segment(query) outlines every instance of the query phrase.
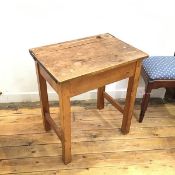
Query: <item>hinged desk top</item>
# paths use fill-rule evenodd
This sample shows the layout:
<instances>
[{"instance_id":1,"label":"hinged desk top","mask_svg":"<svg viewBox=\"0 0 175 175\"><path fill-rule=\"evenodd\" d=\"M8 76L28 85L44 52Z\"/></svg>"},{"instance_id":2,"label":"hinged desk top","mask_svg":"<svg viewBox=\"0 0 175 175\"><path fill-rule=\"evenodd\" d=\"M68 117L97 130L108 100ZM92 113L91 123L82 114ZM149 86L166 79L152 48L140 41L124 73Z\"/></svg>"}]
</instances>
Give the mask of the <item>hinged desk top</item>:
<instances>
[{"instance_id":1,"label":"hinged desk top","mask_svg":"<svg viewBox=\"0 0 175 175\"><path fill-rule=\"evenodd\" d=\"M99 73L131 62L148 57L148 55L143 52L120 40L109 34L103 34L99 35L71 41L41 47L30 49L30 52L34 59L48 71L54 78L58 82L62 82L86 75Z\"/></svg>"}]
</instances>

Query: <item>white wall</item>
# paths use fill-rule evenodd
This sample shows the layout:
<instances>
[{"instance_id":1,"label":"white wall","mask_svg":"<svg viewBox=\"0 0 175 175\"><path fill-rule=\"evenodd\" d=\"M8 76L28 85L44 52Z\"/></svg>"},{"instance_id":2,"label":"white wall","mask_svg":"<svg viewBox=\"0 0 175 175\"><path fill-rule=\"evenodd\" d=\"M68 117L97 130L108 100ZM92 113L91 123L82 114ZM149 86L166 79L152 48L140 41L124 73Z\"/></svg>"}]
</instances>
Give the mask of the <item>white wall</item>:
<instances>
[{"instance_id":1,"label":"white wall","mask_svg":"<svg viewBox=\"0 0 175 175\"><path fill-rule=\"evenodd\" d=\"M152 55L172 55L175 50L175 0L88 0L0 0L0 85L0 90L3 94L0 97L0 102L29 101L33 101L38 100L38 94L34 64L34 63L28 52L28 49L34 47L83 37L108 32L142 50ZM126 89L126 81L123 81L110 85L107 90L115 96L124 98ZM80 99L95 98L95 92L93 91L74 98L75 99ZM142 81L139 86L137 98L142 96L144 84ZM54 101L57 97L49 87L50 99ZM154 96L162 96L164 91L155 91L158 93L153 93Z\"/></svg>"}]
</instances>

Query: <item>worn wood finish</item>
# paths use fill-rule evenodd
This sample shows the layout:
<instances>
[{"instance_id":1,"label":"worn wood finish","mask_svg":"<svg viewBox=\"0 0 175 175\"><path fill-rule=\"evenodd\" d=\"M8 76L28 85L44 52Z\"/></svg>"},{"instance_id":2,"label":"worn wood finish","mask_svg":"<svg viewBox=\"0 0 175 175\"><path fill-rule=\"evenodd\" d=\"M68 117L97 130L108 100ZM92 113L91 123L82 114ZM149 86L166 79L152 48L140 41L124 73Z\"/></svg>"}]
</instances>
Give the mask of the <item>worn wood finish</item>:
<instances>
[{"instance_id":1,"label":"worn wood finish","mask_svg":"<svg viewBox=\"0 0 175 175\"><path fill-rule=\"evenodd\" d=\"M42 112L43 124L46 131L50 130L51 128L48 121L46 119L46 115L44 114L49 113L50 113L49 108L48 97L47 90L47 86L46 81L43 77L40 72L39 64L36 62L35 61L36 69L37 76L38 82L38 86L40 98L41 110Z\"/></svg>"},{"instance_id":2,"label":"worn wood finish","mask_svg":"<svg viewBox=\"0 0 175 175\"><path fill-rule=\"evenodd\" d=\"M48 131L51 125L60 139L62 144L62 158L65 164L71 163L71 119L70 98L74 96L93 89L99 88L98 91L97 107L100 109L104 108L104 95L119 111L124 113L124 117L122 127L122 132L125 133L129 132L130 124L137 85L137 77L139 73L138 69L135 69L135 65L148 56L147 54L129 45L109 34L104 34L77 40L35 48L29 50L37 65L37 69L39 73L39 86L41 99L41 103L43 111L44 121L48 126L45 126ZM105 85L124 79L130 77L134 77L132 82L129 85L125 112L118 103L113 100L108 94L104 93L105 89ZM48 99L46 95L46 80L59 95L60 113L60 118L61 128L58 129L54 121L50 117L48 103Z\"/></svg>"},{"instance_id":3,"label":"worn wood finish","mask_svg":"<svg viewBox=\"0 0 175 175\"><path fill-rule=\"evenodd\" d=\"M141 67L141 62L139 61L137 61L135 65L135 74L131 77L129 79L127 92L125 105L123 115L123 117L121 131L125 134L127 134L129 132L131 123L132 115L135 101L136 91L137 93L137 88L139 80Z\"/></svg>"},{"instance_id":4,"label":"worn wood finish","mask_svg":"<svg viewBox=\"0 0 175 175\"><path fill-rule=\"evenodd\" d=\"M42 64L45 68L58 82L62 82L68 80L80 77L85 75L92 74L105 71L112 68L121 66L134 61L135 60L147 57L147 54L131 46L116 38L109 34L103 34L83 39L81 39L76 41L72 41L65 43L51 45L32 49L30 51L33 57Z\"/></svg>"},{"instance_id":5,"label":"worn wood finish","mask_svg":"<svg viewBox=\"0 0 175 175\"><path fill-rule=\"evenodd\" d=\"M133 68L135 64L134 63L130 63L117 68L111 68L111 70L108 70L104 72L100 72L96 74L92 74L84 77L85 78L81 77L71 80L69 83L70 83L70 90L71 96L74 96L90 90L92 90L103 86L120 80L130 77L134 74L134 70Z\"/></svg>"},{"instance_id":6,"label":"worn wood finish","mask_svg":"<svg viewBox=\"0 0 175 175\"><path fill-rule=\"evenodd\" d=\"M89 131L99 129L112 129L116 130L116 132L120 130L119 128L121 127L122 115L118 113L114 114L116 115L112 114L114 115L110 116L114 118L110 120L109 119L105 119L104 117L99 119L99 121L95 123L95 122L92 118L92 120L85 119L87 120L79 120L75 122L72 123L72 129L75 130L80 127L82 129L78 129L84 131L84 130ZM3 135L22 134L40 134L45 132L42 130L42 126L40 122L30 122L30 127L29 132L26 127L25 129L23 123L16 123L14 128L14 126L13 123L3 124L0 125L1 126L0 131L2 134ZM142 125L142 127L146 127L149 125L151 125L153 127L163 126L172 127L175 125L175 121L173 117L170 119L157 117L153 118L150 118L147 116L149 120L146 120ZM133 123L131 126L132 131L133 129L133 128L137 127L137 124L135 123L136 119L133 118ZM99 124L100 121L103 121L102 124ZM95 115L99 115L97 112ZM84 116L83 113L80 115ZM157 118L157 121L154 119ZM150 114L152 113L150 110ZM106 114L105 112L104 116ZM118 136L117 133L116 136Z\"/></svg>"},{"instance_id":7,"label":"worn wood finish","mask_svg":"<svg viewBox=\"0 0 175 175\"><path fill-rule=\"evenodd\" d=\"M96 174L105 175L107 174L112 175L118 174L129 175L140 175L138 174L147 175L155 175L153 174L159 175L163 175L167 174L170 175L174 175L174 170L173 163L166 165L166 163L161 163L156 165L152 164L151 165L149 164L147 165L143 164L139 165L135 165L121 166L116 165L115 167L103 167L105 168L97 167L85 169L77 169L79 168L72 170L64 170L58 171L56 172L60 175L68 175L72 174L85 175L98 175Z\"/></svg>"},{"instance_id":8,"label":"worn wood finish","mask_svg":"<svg viewBox=\"0 0 175 175\"><path fill-rule=\"evenodd\" d=\"M141 124L137 122L140 110L138 105L135 106L134 116L131 125L132 131L127 135L120 134L120 125L122 118L122 114L116 111L111 105L107 104L103 111L96 110L95 102L94 104L90 106L86 105L79 107L72 107L73 114L72 121L73 128L75 128L72 133L72 145L73 161L69 164L65 166L62 162L62 152L61 143L52 131L45 133L40 125L42 121L38 114L39 109L28 109L8 110L0 110L0 174L27 175L37 175L70 174L74 175L79 174L114 174L112 173L131 175L131 174L138 175L145 173L145 175L149 174L154 175L154 174L161 175L166 172L169 175L173 174L175 170L175 135L174 104L160 104L150 105L150 107L146 114L145 122ZM51 107L50 109L54 120L57 118L56 113L58 111L56 107L54 108ZM14 131L10 133L6 133L2 130L8 126ZM23 126L23 130L19 130L19 125ZM36 129L31 126L38 124ZM85 127L83 124L88 123ZM95 122L96 126L92 126ZM113 126L118 126L117 128Z\"/></svg>"},{"instance_id":9,"label":"worn wood finish","mask_svg":"<svg viewBox=\"0 0 175 175\"><path fill-rule=\"evenodd\" d=\"M148 138L150 139L145 139L138 143L138 139L132 139L132 142L129 143L122 140L109 140L105 141L103 140L94 142L90 141L75 143L74 141L72 144L72 148L74 152L74 156L75 155L81 154L81 155L101 153L114 153L128 151L142 151L141 148L148 151L151 150L158 149L163 150L166 146L166 149L174 149L175 142L175 138L168 138L168 146L167 143L167 138ZM10 159L29 157L31 156L34 157L39 157L45 154L45 156L61 156L61 144L51 144L51 143L48 145L32 145L30 146L30 150L26 151L27 147L29 146L11 147L1 147L0 150L1 153L7 153L5 154L1 154L0 157L2 160L7 158ZM15 153L18 152L18 154Z\"/></svg>"},{"instance_id":10,"label":"worn wood finish","mask_svg":"<svg viewBox=\"0 0 175 175\"><path fill-rule=\"evenodd\" d=\"M59 100L60 112L60 116L62 131L63 135L62 146L62 150L63 160L65 164L66 164L70 163L72 158L71 155L71 115L70 98L70 93L69 84L67 83L63 83L60 88L59 95Z\"/></svg>"},{"instance_id":11,"label":"worn wood finish","mask_svg":"<svg viewBox=\"0 0 175 175\"><path fill-rule=\"evenodd\" d=\"M145 88L145 95L144 93L143 98L141 104L141 108L139 120L140 124L143 121L145 114L146 111L148 106L150 96L152 89L165 88L175 88L175 80L151 80L143 68L142 69L141 73L143 78L145 82L146 87Z\"/></svg>"}]
</instances>

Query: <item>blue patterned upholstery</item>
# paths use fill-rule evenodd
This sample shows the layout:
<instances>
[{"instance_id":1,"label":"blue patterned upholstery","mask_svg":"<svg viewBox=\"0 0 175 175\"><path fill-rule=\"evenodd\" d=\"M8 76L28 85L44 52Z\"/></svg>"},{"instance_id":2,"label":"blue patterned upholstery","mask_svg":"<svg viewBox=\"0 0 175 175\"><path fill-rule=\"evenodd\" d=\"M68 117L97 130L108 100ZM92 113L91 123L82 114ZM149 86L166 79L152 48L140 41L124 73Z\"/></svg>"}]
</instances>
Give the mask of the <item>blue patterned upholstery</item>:
<instances>
[{"instance_id":1,"label":"blue patterned upholstery","mask_svg":"<svg viewBox=\"0 0 175 175\"><path fill-rule=\"evenodd\" d=\"M162 80L175 79L175 56L151 56L143 61L143 67L149 78L153 80Z\"/></svg>"}]
</instances>

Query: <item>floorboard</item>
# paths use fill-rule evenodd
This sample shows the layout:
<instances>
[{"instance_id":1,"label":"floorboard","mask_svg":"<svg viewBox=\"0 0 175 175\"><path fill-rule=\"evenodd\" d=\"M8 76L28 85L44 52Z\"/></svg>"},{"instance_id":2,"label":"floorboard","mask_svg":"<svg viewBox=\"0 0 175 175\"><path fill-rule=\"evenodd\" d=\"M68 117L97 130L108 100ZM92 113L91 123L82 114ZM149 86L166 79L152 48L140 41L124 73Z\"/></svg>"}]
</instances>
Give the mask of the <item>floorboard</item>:
<instances>
[{"instance_id":1,"label":"floorboard","mask_svg":"<svg viewBox=\"0 0 175 175\"><path fill-rule=\"evenodd\" d=\"M71 163L67 165L63 165L61 158L61 144L57 137L53 131L46 133L43 129L41 116L39 107L30 104L29 107L22 105L14 108L8 107L0 108L0 174L27 175L54 175L58 174L63 175L94 175L98 174L103 175L123 174L130 175L162 175L166 174L170 175L174 175L175 169L175 103L156 103L150 104L144 119L143 123L138 123L138 118L140 106L136 104L130 133L126 135L122 135L120 129L123 116L110 105L108 103L103 110L96 110L96 103L73 104L72 111L72 151L73 159ZM50 111L54 119L58 124L58 110L54 104Z\"/></svg>"}]
</instances>

